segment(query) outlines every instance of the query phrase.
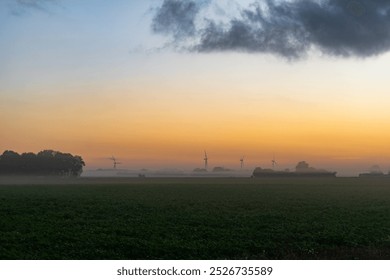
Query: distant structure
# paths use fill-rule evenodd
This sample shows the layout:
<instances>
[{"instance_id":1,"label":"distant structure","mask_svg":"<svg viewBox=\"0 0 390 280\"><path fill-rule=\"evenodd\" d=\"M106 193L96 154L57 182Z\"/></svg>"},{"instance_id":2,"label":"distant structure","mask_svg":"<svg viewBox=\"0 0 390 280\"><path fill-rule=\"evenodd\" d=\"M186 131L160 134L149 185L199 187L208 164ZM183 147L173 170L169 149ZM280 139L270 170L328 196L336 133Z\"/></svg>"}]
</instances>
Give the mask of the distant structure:
<instances>
[{"instance_id":1,"label":"distant structure","mask_svg":"<svg viewBox=\"0 0 390 280\"><path fill-rule=\"evenodd\" d=\"M275 159L275 154L273 154L272 165L272 169L275 169L275 167L277 164L276 160Z\"/></svg>"},{"instance_id":2,"label":"distant structure","mask_svg":"<svg viewBox=\"0 0 390 280\"><path fill-rule=\"evenodd\" d=\"M121 164L121 162L118 162L114 156L110 157L112 158L108 158L113 161L113 168L116 169L116 166L119 164Z\"/></svg>"},{"instance_id":3,"label":"distant structure","mask_svg":"<svg viewBox=\"0 0 390 280\"><path fill-rule=\"evenodd\" d=\"M212 171L215 172L230 172L231 170L227 168L221 167L214 167Z\"/></svg>"},{"instance_id":4,"label":"distant structure","mask_svg":"<svg viewBox=\"0 0 390 280\"><path fill-rule=\"evenodd\" d=\"M207 172L207 170L203 168L196 168L192 171L196 173L202 173Z\"/></svg>"},{"instance_id":5,"label":"distant structure","mask_svg":"<svg viewBox=\"0 0 390 280\"><path fill-rule=\"evenodd\" d=\"M304 161L302 161L297 164L295 172L290 172L289 170L281 171L276 171L272 169L263 169L260 167L255 168L253 172L253 177L335 177L337 172L330 172L326 170L321 169L317 169L309 166L309 164Z\"/></svg>"},{"instance_id":6,"label":"distant structure","mask_svg":"<svg viewBox=\"0 0 390 280\"><path fill-rule=\"evenodd\" d=\"M386 175L384 174L381 169L378 165L375 165L371 167L369 172L367 173L363 173L359 174L359 177L377 177L388 176L390 175L390 171L388 175Z\"/></svg>"},{"instance_id":7,"label":"distant structure","mask_svg":"<svg viewBox=\"0 0 390 280\"><path fill-rule=\"evenodd\" d=\"M207 153L208 152L204 151L204 162L205 168L203 169L207 170L208 168L208 158Z\"/></svg>"},{"instance_id":8,"label":"distant structure","mask_svg":"<svg viewBox=\"0 0 390 280\"><path fill-rule=\"evenodd\" d=\"M242 169L243 168L245 156L242 156L240 159L240 168Z\"/></svg>"}]
</instances>

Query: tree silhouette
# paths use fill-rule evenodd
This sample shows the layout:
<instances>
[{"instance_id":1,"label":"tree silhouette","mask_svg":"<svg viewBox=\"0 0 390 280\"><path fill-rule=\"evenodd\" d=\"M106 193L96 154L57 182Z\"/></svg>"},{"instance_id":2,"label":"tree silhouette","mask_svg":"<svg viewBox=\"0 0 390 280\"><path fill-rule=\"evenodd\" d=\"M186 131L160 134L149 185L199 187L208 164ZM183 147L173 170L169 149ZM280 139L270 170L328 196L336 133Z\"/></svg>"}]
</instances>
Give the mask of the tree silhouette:
<instances>
[{"instance_id":1,"label":"tree silhouette","mask_svg":"<svg viewBox=\"0 0 390 280\"><path fill-rule=\"evenodd\" d=\"M302 161L298 163L296 167L296 171L299 172L306 172L310 170L309 164L305 161Z\"/></svg>"},{"instance_id":2,"label":"tree silhouette","mask_svg":"<svg viewBox=\"0 0 390 280\"><path fill-rule=\"evenodd\" d=\"M85 166L83 159L79 156L74 156L69 153L63 153L51 150L45 150L41 151L37 154L31 153L31 152L20 155L16 152L6 150L0 157L0 174L11 175L41 175L80 176L83 170L83 166Z\"/></svg>"}]
</instances>

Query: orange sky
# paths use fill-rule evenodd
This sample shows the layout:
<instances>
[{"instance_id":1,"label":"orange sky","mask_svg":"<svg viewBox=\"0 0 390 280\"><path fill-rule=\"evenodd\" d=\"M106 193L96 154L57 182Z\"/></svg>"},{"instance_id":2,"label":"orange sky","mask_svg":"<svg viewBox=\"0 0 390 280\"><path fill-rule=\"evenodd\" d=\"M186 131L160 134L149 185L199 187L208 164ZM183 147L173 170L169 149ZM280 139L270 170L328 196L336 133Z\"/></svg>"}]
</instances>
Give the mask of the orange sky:
<instances>
[{"instance_id":1,"label":"orange sky","mask_svg":"<svg viewBox=\"0 0 390 280\"><path fill-rule=\"evenodd\" d=\"M91 85L60 88L56 85L27 89L28 98L14 97L11 91L2 101L9 103L1 111L3 131L7 131L1 141L3 149L13 149L19 152L50 148L82 155L90 168L111 166L106 158L114 154L123 161L123 167L133 168L154 167L181 167L192 168L202 165L203 149L208 151L211 165L221 165L232 168L239 165L238 159L243 155L247 156L247 166L269 165L274 152L282 168L292 168L298 160L307 160L319 166L349 169L347 165L368 166L378 163L387 169L390 156L387 146L390 141L390 132L386 129L390 121L390 114L386 109L388 99L376 100L371 96L380 96L381 92L372 94L368 97L362 88L369 80L356 83L327 84L305 64L296 66L282 65L266 75L275 77L274 81L263 82L253 79L238 83L234 70L230 73L208 72L208 77L215 82L207 83L206 72L196 78L186 73L164 79L153 75L134 82L129 76L129 80L96 82ZM338 80L331 73L338 63L321 62L328 70L320 70L334 80ZM295 75L295 80L287 74L295 69L306 72ZM317 79L323 86L307 83L307 78ZM232 57L233 62L237 60L249 60L252 56ZM373 67L370 63L360 62L362 68L366 65ZM169 72L178 73L174 66ZM289 81L289 88L284 84L284 80ZM245 64L239 67L249 69ZM180 79L176 84L171 80ZM180 62L181 56L176 58Z\"/></svg>"}]
</instances>

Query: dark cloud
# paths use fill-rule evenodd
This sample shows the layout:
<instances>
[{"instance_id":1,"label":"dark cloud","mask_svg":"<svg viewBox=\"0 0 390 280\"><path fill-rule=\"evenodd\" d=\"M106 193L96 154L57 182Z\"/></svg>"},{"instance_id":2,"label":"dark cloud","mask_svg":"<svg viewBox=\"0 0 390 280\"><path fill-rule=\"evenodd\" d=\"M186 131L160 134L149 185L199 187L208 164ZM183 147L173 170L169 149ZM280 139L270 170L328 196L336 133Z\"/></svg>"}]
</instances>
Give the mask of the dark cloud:
<instances>
[{"instance_id":1,"label":"dark cloud","mask_svg":"<svg viewBox=\"0 0 390 280\"><path fill-rule=\"evenodd\" d=\"M292 59L305 56L311 48L316 48L329 55L367 57L381 54L390 50L390 0L316 0L274 1L270 0L256 1L240 10L239 15L227 21L217 21L214 17L201 13L205 5L198 1L191 1L165 0L162 5L157 11L153 20L153 32L172 36L176 45L184 45L188 50L202 52L235 51L270 53Z\"/></svg>"},{"instance_id":2,"label":"dark cloud","mask_svg":"<svg viewBox=\"0 0 390 280\"><path fill-rule=\"evenodd\" d=\"M183 36L187 36L194 35L196 30L195 27L195 19L202 5L194 1L184 0L185 1L169 0L165 0L162 5L157 11L155 16L153 20L152 27L153 31L157 33L170 34L177 38L182 38Z\"/></svg>"}]
</instances>

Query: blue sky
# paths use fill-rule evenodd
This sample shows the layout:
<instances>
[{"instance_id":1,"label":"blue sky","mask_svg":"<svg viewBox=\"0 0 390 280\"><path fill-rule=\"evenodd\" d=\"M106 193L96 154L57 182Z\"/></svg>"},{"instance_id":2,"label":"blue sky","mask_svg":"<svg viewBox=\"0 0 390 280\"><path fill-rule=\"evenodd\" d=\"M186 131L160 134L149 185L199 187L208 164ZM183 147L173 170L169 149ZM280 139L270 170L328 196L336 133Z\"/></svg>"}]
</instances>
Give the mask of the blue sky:
<instances>
[{"instance_id":1,"label":"blue sky","mask_svg":"<svg viewBox=\"0 0 390 280\"><path fill-rule=\"evenodd\" d=\"M116 68L121 67L122 63L129 63L131 56L129 52L144 42L148 43L148 25L144 23L147 16L149 5L143 1L116 1L115 6L105 1L71 1L59 2L45 5L45 10L24 8L12 3L14 1L2 1L0 9L2 14L0 18L1 24L0 28L1 40L0 51L2 86L6 85L11 86L15 84L19 86L59 81L64 80L71 80L75 82L80 78L84 82L89 79L104 79ZM20 11L20 15L16 16L11 12L17 7ZM101 70L105 68L110 71Z\"/></svg>"}]
</instances>

